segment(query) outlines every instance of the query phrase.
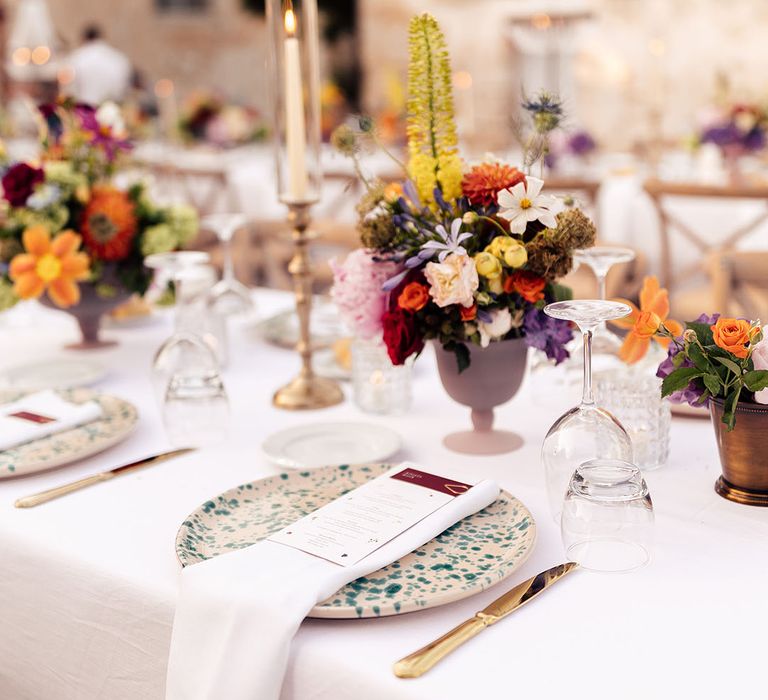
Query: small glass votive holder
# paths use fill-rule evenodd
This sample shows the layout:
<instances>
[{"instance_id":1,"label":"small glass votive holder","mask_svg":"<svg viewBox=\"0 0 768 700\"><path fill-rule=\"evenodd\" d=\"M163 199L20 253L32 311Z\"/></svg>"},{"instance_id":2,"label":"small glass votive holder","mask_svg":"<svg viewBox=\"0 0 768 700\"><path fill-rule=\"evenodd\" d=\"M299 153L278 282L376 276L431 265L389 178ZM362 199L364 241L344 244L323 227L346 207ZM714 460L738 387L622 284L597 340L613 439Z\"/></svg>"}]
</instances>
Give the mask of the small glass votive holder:
<instances>
[{"instance_id":1,"label":"small glass votive holder","mask_svg":"<svg viewBox=\"0 0 768 700\"><path fill-rule=\"evenodd\" d=\"M564 503L561 519L561 533L567 559L578 562L585 569L602 572L628 572L641 567L649 561L653 538L654 512L648 488L638 467L631 463L620 460L596 459L585 462L577 468L571 479Z\"/></svg>"},{"instance_id":2,"label":"small glass votive holder","mask_svg":"<svg viewBox=\"0 0 768 700\"><path fill-rule=\"evenodd\" d=\"M351 343L353 397L356 405L364 412L376 414L401 414L407 411L412 401L411 372L413 363L409 360L403 365L394 365L389 357L384 343L379 339L366 340L355 338Z\"/></svg>"},{"instance_id":3,"label":"small glass votive holder","mask_svg":"<svg viewBox=\"0 0 768 700\"><path fill-rule=\"evenodd\" d=\"M597 404L612 414L624 426L632 441L634 463L644 470L652 470L661 467L667 462L670 442L671 410L669 401L661 397L661 379L631 369L622 368L599 373L594 376L595 397Z\"/></svg>"}]
</instances>

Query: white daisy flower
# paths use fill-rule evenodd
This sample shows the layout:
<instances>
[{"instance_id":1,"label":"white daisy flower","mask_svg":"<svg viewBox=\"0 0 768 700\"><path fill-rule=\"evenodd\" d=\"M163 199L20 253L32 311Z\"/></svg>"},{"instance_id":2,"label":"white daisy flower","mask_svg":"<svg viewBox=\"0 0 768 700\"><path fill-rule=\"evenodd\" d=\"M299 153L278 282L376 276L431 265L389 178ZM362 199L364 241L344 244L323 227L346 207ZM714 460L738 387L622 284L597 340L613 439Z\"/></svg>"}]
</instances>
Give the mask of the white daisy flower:
<instances>
[{"instance_id":1,"label":"white daisy flower","mask_svg":"<svg viewBox=\"0 0 768 700\"><path fill-rule=\"evenodd\" d=\"M542 180L528 175L525 182L521 182L515 185L509 190L503 190L498 193L498 201L500 208L499 215L506 219L510 222L510 232L518 234L524 233L529 222L539 221L548 228L555 228L557 223L553 209L556 204L556 198L548 195L540 195L544 182Z\"/></svg>"}]
</instances>

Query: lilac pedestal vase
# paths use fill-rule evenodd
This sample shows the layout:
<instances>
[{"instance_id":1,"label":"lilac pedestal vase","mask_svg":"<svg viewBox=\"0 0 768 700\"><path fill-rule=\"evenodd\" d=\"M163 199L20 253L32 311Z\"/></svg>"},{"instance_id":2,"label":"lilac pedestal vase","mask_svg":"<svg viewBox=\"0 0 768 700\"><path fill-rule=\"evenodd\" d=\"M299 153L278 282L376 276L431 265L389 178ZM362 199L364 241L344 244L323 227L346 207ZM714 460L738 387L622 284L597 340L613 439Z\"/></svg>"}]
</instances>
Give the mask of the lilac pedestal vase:
<instances>
[{"instance_id":1,"label":"lilac pedestal vase","mask_svg":"<svg viewBox=\"0 0 768 700\"><path fill-rule=\"evenodd\" d=\"M454 451L467 454L488 455L507 453L520 448L523 443L523 438L513 432L493 429L494 408L508 401L517 393L525 374L528 348L523 339L513 339L499 342L493 342L485 349L469 343L470 367L459 375L455 354L444 350L438 343L434 343L439 374L443 385L449 396L459 403L471 408L473 430L452 433L443 438L444 445Z\"/></svg>"},{"instance_id":2,"label":"lilac pedestal vase","mask_svg":"<svg viewBox=\"0 0 768 700\"><path fill-rule=\"evenodd\" d=\"M112 296L106 297L99 295L94 284L81 282L80 287L81 299L77 305L65 309L61 309L50 301L46 295L41 298L41 303L50 308L64 311L76 319L81 333L81 341L66 345L66 349L84 350L104 348L115 345L116 341L102 339L100 333L102 316L130 298L130 293L122 288L117 288Z\"/></svg>"}]
</instances>

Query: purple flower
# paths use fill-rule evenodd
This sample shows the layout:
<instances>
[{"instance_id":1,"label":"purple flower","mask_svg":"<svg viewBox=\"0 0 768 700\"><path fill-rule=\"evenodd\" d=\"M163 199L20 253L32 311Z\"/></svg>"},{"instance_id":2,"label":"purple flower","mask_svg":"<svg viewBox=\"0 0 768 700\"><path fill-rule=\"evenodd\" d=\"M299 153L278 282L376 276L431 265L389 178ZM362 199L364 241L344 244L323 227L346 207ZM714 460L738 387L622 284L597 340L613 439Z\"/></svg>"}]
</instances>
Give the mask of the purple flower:
<instances>
[{"instance_id":1,"label":"purple flower","mask_svg":"<svg viewBox=\"0 0 768 700\"><path fill-rule=\"evenodd\" d=\"M565 347L574 335L568 322L550 317L542 310L532 307L524 314L523 327L527 344L544 352L549 359L554 359L556 365L568 358L569 354Z\"/></svg>"},{"instance_id":2,"label":"purple flower","mask_svg":"<svg viewBox=\"0 0 768 700\"><path fill-rule=\"evenodd\" d=\"M596 147L596 142L588 132L584 131L577 131L568 138L567 147L570 153L577 156L583 156L593 151Z\"/></svg>"},{"instance_id":3,"label":"purple flower","mask_svg":"<svg viewBox=\"0 0 768 700\"><path fill-rule=\"evenodd\" d=\"M693 407L708 406L708 400L703 403L699 403L704 391L703 383L693 379L685 388L672 394L668 398L673 403L687 403ZM657 369L656 376L663 379L676 369L673 359L682 349L677 343L682 344L682 335L674 340L678 341L670 343L667 357L660 364ZM701 314L694 322L709 325L713 325L721 315L716 313L711 315ZM686 357L678 367L692 367L693 363Z\"/></svg>"}]
</instances>

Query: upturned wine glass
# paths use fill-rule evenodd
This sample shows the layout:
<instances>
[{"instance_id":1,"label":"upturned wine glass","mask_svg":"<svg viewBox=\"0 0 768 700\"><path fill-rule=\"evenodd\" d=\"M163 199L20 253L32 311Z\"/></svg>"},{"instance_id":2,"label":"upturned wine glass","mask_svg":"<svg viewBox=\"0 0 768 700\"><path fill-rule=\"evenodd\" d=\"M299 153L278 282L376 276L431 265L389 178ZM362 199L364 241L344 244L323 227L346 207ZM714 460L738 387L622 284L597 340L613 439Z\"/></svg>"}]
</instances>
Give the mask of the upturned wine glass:
<instances>
[{"instance_id":1,"label":"upturned wine glass","mask_svg":"<svg viewBox=\"0 0 768 700\"><path fill-rule=\"evenodd\" d=\"M248 312L252 310L254 305L249 289L235 278L232 250L232 241L235 234L246 225L246 217L241 214L229 213L215 214L204 217L201 223L202 227L215 232L222 246L223 256L223 268L222 279L211 289L210 302L217 313L226 316Z\"/></svg>"},{"instance_id":2,"label":"upturned wine glass","mask_svg":"<svg viewBox=\"0 0 768 700\"><path fill-rule=\"evenodd\" d=\"M608 273L614 265L632 261L635 257L635 253L632 249L615 246L596 246L574 251L574 260L591 268L597 278L598 286L598 295L600 300L606 300L606 282ZM617 355L622 343L622 339L608 328L604 320L593 330L592 348L593 354Z\"/></svg>"},{"instance_id":3,"label":"upturned wine glass","mask_svg":"<svg viewBox=\"0 0 768 700\"><path fill-rule=\"evenodd\" d=\"M632 461L632 444L629 435L615 417L595 404L592 386L591 344L594 329L601 323L628 315L632 311L626 304L602 300L571 300L550 304L543 310L551 317L576 323L583 335L583 382L581 403L564 414L552 425L544 440L541 453L552 515L559 522L564 497L574 470L585 461L598 458Z\"/></svg>"}]
</instances>

